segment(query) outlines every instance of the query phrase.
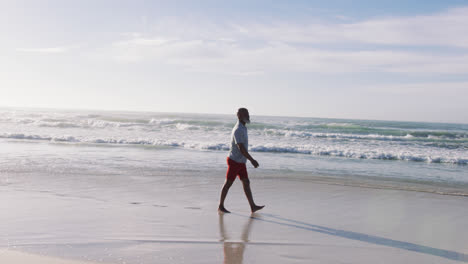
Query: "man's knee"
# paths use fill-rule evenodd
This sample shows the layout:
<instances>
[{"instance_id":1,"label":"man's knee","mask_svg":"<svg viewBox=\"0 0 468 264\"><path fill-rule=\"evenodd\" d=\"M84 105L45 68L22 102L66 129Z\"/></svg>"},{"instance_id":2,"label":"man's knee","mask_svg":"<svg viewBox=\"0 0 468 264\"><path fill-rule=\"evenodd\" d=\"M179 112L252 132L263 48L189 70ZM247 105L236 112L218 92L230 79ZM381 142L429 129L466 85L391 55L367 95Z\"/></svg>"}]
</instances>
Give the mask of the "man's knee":
<instances>
[{"instance_id":1,"label":"man's knee","mask_svg":"<svg viewBox=\"0 0 468 264\"><path fill-rule=\"evenodd\" d=\"M226 180L224 184L225 189L226 188L230 188L232 186L233 182L234 181L228 180Z\"/></svg>"},{"instance_id":2,"label":"man's knee","mask_svg":"<svg viewBox=\"0 0 468 264\"><path fill-rule=\"evenodd\" d=\"M247 178L243 178L245 179L241 179L242 183L245 185L249 185L250 184L250 180Z\"/></svg>"}]
</instances>

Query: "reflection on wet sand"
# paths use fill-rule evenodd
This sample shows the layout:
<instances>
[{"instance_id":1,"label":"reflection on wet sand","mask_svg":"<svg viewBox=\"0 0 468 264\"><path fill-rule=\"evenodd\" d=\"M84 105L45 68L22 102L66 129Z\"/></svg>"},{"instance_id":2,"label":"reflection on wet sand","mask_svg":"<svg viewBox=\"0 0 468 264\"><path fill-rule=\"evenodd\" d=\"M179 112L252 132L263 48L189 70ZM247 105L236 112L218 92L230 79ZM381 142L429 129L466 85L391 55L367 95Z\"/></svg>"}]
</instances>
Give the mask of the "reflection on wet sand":
<instances>
[{"instance_id":1,"label":"reflection on wet sand","mask_svg":"<svg viewBox=\"0 0 468 264\"><path fill-rule=\"evenodd\" d=\"M235 239L233 241L227 232L225 227L224 220L224 215L222 212L219 216L219 224L221 239L220 241L223 242L224 259L223 263L228 264L238 264L243 263L243 258L244 252L246 248L246 243L250 241L248 239L252 224L253 220L254 220L253 215L249 217L244 227L239 241Z\"/></svg>"}]
</instances>

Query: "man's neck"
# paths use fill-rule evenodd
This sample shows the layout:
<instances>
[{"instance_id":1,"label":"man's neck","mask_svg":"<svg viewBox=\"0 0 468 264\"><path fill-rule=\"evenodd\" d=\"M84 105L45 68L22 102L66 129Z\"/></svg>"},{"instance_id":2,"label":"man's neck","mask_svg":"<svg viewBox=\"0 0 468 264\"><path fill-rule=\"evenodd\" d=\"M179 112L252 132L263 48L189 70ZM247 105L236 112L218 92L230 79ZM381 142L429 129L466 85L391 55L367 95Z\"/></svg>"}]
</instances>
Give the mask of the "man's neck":
<instances>
[{"instance_id":1,"label":"man's neck","mask_svg":"<svg viewBox=\"0 0 468 264\"><path fill-rule=\"evenodd\" d=\"M244 121L239 119L239 122L243 125L245 126L246 125L246 121L245 123Z\"/></svg>"}]
</instances>

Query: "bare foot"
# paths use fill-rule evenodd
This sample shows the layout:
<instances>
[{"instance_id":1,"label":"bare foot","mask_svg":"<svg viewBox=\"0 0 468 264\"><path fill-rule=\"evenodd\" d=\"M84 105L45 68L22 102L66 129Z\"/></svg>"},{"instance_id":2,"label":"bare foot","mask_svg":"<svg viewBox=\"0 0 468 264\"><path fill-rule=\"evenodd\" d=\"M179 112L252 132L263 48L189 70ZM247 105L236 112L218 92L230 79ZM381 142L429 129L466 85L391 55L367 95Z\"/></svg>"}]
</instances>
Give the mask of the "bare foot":
<instances>
[{"instance_id":1,"label":"bare foot","mask_svg":"<svg viewBox=\"0 0 468 264\"><path fill-rule=\"evenodd\" d=\"M218 209L219 212L228 213L230 213L230 211L229 211L223 206L219 206Z\"/></svg>"},{"instance_id":2,"label":"bare foot","mask_svg":"<svg viewBox=\"0 0 468 264\"><path fill-rule=\"evenodd\" d=\"M256 211L260 210L265 207L264 205L262 206L255 206L252 208L251 209L252 213L256 212Z\"/></svg>"}]
</instances>

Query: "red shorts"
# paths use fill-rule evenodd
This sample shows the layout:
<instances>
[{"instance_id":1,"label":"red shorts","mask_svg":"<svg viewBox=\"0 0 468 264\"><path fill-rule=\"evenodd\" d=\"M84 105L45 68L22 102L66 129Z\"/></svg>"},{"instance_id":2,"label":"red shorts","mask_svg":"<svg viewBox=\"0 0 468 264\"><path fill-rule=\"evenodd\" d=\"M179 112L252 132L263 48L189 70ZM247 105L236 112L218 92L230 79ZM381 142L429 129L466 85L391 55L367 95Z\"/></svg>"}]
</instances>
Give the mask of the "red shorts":
<instances>
[{"instance_id":1,"label":"red shorts","mask_svg":"<svg viewBox=\"0 0 468 264\"><path fill-rule=\"evenodd\" d=\"M240 163L236 162L228 157L227 160L228 167L226 175L226 179L230 181L234 181L236 178L238 175L240 180L247 179L248 179L247 169L246 168L246 164L244 163Z\"/></svg>"}]
</instances>

